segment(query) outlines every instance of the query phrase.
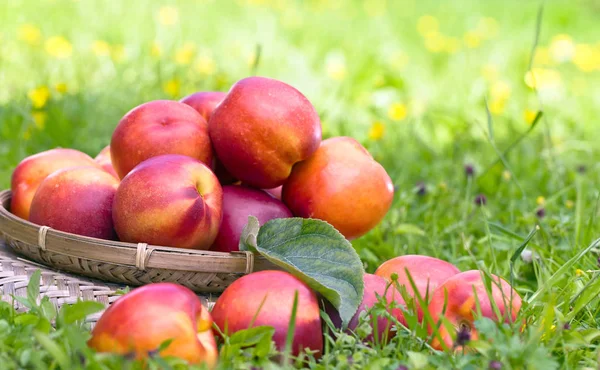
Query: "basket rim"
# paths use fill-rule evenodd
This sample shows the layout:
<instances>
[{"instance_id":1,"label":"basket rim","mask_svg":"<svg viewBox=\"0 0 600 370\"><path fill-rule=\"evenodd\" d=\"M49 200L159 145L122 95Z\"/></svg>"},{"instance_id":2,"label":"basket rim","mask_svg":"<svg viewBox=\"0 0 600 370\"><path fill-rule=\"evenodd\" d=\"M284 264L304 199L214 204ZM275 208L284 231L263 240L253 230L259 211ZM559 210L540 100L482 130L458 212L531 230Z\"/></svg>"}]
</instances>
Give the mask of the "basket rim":
<instances>
[{"instance_id":1,"label":"basket rim","mask_svg":"<svg viewBox=\"0 0 600 370\"><path fill-rule=\"evenodd\" d=\"M247 274L256 271L278 268L265 258L248 251L236 252L224 252L179 248L141 243L136 244L119 241L114 241L78 235L38 225L15 215L9 211L12 195L12 190L8 189L0 192L0 235L35 246L44 251L55 253L86 260L125 266L142 270L151 269L160 269L195 272Z\"/></svg>"}]
</instances>

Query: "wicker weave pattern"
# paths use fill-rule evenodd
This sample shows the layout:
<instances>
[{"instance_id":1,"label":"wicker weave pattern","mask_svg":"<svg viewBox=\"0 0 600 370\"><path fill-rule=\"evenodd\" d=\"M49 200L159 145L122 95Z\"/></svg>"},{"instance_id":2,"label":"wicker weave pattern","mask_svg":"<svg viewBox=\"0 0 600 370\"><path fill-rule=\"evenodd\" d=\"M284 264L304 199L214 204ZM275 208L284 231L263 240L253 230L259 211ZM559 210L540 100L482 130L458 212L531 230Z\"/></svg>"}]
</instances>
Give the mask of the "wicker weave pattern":
<instances>
[{"instance_id":1,"label":"wicker weave pattern","mask_svg":"<svg viewBox=\"0 0 600 370\"><path fill-rule=\"evenodd\" d=\"M58 231L39 226L14 216L9 210L11 195L10 191L2 191L0 195L0 238L4 238L10 248L31 260L62 271L66 271L105 281L135 286L158 282L173 282L185 286L198 293L219 293L240 277L253 271L278 268L262 257L255 258L251 253L228 253L193 250L117 242L85 237Z\"/></svg>"},{"instance_id":2,"label":"wicker weave pattern","mask_svg":"<svg viewBox=\"0 0 600 370\"><path fill-rule=\"evenodd\" d=\"M122 296L116 292L126 287L122 285L110 284L59 272L20 258L0 240L0 296L1 300L13 303L18 312L23 312L28 309L11 297L15 296L27 297L27 288L31 275L37 270L41 270L40 295L38 302L42 297L47 296L58 311L64 304L72 304L80 300L89 300L98 302L107 307ZM199 295L202 304L210 309L214 303L216 297ZM93 326L104 311L87 316L86 321Z\"/></svg>"},{"instance_id":3,"label":"wicker weave pattern","mask_svg":"<svg viewBox=\"0 0 600 370\"><path fill-rule=\"evenodd\" d=\"M97 282L60 273L20 259L5 248L0 241L0 295L3 301L12 302L19 313L27 310L19 301L13 300L12 296L26 297L29 280L32 274L37 270L41 270L40 297L48 296L50 300L58 311L64 304L72 304L80 300L89 300L99 302L106 307L121 296L115 292L121 287L116 285ZM99 318L101 312L89 316L86 320L93 323Z\"/></svg>"}]
</instances>

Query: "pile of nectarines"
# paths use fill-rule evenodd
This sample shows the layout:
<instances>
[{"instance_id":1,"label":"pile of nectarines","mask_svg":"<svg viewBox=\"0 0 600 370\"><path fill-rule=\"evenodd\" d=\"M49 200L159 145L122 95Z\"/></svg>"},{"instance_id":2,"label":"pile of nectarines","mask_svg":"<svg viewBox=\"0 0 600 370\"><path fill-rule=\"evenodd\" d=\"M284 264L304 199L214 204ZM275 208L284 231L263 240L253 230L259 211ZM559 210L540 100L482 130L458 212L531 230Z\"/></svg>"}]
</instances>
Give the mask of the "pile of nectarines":
<instances>
[{"instance_id":1,"label":"pile of nectarines","mask_svg":"<svg viewBox=\"0 0 600 370\"><path fill-rule=\"evenodd\" d=\"M143 103L125 114L114 130L110 144L94 159L73 149L54 149L26 158L13 171L11 212L22 218L63 231L104 239L226 252L238 250L240 235L251 214L262 224L274 218L303 217L325 220L349 240L362 236L378 224L391 207L394 190L388 174L356 140L345 136L322 140L320 118L310 101L293 87L273 79L252 76L236 82L228 92L197 92L178 101L160 100ZM298 277L285 271L254 272L238 279L225 290L210 313L189 289L171 283L152 284L136 289L120 298L104 313L93 330L89 345L97 350L131 354L142 359L169 339L174 340L165 353L213 366L219 357L212 329L228 335L253 326L265 325L274 327L273 341L280 352L285 348L290 322L295 316L292 355L311 351L317 358L322 353L325 328L320 313L323 308L335 327L342 328L338 312ZM491 291L487 291L480 270L462 272L450 262L427 256L405 255L384 262L373 274L365 274L363 300L345 330L354 331L376 302L387 302L387 314L369 318L374 331L364 338L367 342L391 338L405 324L408 311L430 330L433 349L456 348L455 329L468 330L470 338L476 338L475 312L498 321L514 321L522 303L520 297L507 282L493 275ZM444 320L450 325L433 325Z\"/></svg>"},{"instance_id":2,"label":"pile of nectarines","mask_svg":"<svg viewBox=\"0 0 600 370\"><path fill-rule=\"evenodd\" d=\"M151 284L134 290L118 300L102 316L93 330L89 345L96 350L124 354L134 354L141 359L156 349L164 341L172 339L174 347L168 347L164 354L178 356L193 362L204 362L210 365L216 363L218 353L214 333L219 340L221 333L228 335L257 326L271 326L274 330L272 340L280 353L286 349L289 328L293 325L294 330L290 349L293 356L309 353L318 359L324 349L324 334L330 332L320 313L323 308L336 329L342 329L340 316L333 306L321 297L299 278L285 271L266 270L249 274L233 282L218 299L210 312L199 304L199 300L186 288L173 284ZM403 326L407 326L406 313L418 318L418 324L427 326L431 346L438 350L459 350L465 344L456 338L459 332L466 333L469 339L478 339L478 334L474 324L477 318L486 317L498 322L514 322L521 305L521 298L507 282L492 274L489 294L482 272L478 270L461 271L452 264L436 258L417 255L404 255L384 262L373 274L364 273L364 292L362 301L345 330L349 332L355 331L368 312L367 323L373 331L363 338L366 344L384 342L394 337ZM376 303L388 313L373 313ZM210 324L219 330L211 331ZM406 302L421 301L416 305ZM294 315L294 303L296 299L296 310Z\"/></svg>"},{"instance_id":3,"label":"pile of nectarines","mask_svg":"<svg viewBox=\"0 0 600 370\"><path fill-rule=\"evenodd\" d=\"M85 154L72 149L54 149L28 157L13 172L11 209L15 215L58 230L92 237L138 243L228 252L238 250L240 234L250 215L255 216L261 225L273 218L300 217L321 219L328 222L349 239L362 236L378 224L390 208L394 193L391 178L360 143L349 137L338 137L322 140L320 117L309 100L295 88L281 81L260 77L249 77L236 82L228 92L197 92L178 101L160 100L146 102L128 111L115 127L110 143L94 160Z\"/></svg>"}]
</instances>

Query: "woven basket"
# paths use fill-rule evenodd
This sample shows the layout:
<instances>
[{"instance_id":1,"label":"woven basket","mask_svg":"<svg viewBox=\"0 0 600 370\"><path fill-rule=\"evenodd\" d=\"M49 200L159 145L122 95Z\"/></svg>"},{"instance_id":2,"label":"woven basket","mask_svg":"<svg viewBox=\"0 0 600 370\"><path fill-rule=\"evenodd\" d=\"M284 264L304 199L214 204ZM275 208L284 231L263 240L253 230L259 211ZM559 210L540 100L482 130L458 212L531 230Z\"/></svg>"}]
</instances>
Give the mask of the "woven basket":
<instances>
[{"instance_id":1,"label":"woven basket","mask_svg":"<svg viewBox=\"0 0 600 370\"><path fill-rule=\"evenodd\" d=\"M17 312L24 312L28 309L16 300L13 300L12 296L27 297L27 287L32 274L37 270L41 270L40 293L39 300L46 295L58 311L64 304L72 304L80 300L100 302L106 308L121 296L117 291L126 287L125 286L84 278L56 271L30 261L21 258L0 241L0 299L7 302L12 302ZM86 320L92 328L104 311L86 316ZM198 296L204 306L210 308L214 303L214 297Z\"/></svg>"},{"instance_id":2,"label":"woven basket","mask_svg":"<svg viewBox=\"0 0 600 370\"><path fill-rule=\"evenodd\" d=\"M104 240L67 233L34 224L10 213L11 191L0 191L0 236L10 248L29 259L61 271L66 271L105 281L135 286L158 282L173 282L187 287L198 293L219 293L234 281L244 275L256 271L278 268L264 258L248 252L236 252L228 253L175 248L149 245L145 243L136 244Z\"/></svg>"}]
</instances>

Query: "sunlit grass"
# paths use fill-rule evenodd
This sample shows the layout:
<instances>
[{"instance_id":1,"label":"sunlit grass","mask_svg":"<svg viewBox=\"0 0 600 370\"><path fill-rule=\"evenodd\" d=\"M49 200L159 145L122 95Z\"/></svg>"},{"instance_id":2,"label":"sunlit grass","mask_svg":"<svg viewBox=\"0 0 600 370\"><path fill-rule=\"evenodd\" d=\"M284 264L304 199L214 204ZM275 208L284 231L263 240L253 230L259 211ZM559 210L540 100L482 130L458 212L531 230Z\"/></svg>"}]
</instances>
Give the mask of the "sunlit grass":
<instances>
[{"instance_id":1,"label":"sunlit grass","mask_svg":"<svg viewBox=\"0 0 600 370\"><path fill-rule=\"evenodd\" d=\"M380 226L353 243L371 273L382 260L406 253L422 253L450 260L463 270L482 267L508 279L510 275L510 258L532 229L540 228L514 267L515 286L528 303L521 314L532 329L526 343L544 343L563 366L597 368L599 248L594 248L572 261L599 236L600 132L598 121L600 88L600 33L597 2L545 2L538 44L531 58L539 2L307 1L174 1L163 4L138 0L124 2L43 0L0 2L0 183L7 188L13 167L25 156L58 146L78 148L94 156L109 143L112 130L126 112L142 102L155 99L178 99L198 90L227 90L235 81L254 73L277 78L296 86L314 103L321 117L325 136L348 135L358 138L387 169L397 188L394 206ZM336 342L331 347L345 354L351 347L366 356L394 358L404 365L419 362L416 353L431 354L418 340L403 335L398 350L372 354L360 346ZM458 356L450 361L458 367L462 360Z\"/></svg>"}]
</instances>

